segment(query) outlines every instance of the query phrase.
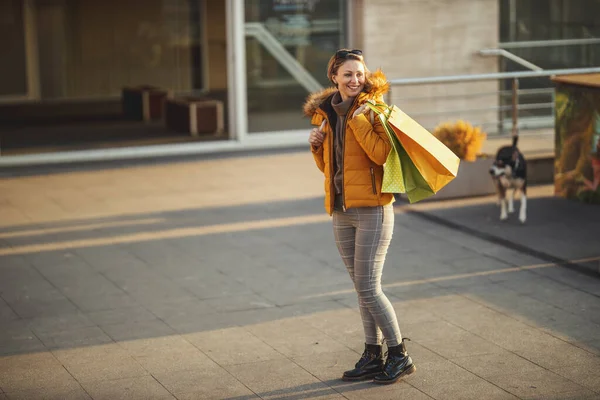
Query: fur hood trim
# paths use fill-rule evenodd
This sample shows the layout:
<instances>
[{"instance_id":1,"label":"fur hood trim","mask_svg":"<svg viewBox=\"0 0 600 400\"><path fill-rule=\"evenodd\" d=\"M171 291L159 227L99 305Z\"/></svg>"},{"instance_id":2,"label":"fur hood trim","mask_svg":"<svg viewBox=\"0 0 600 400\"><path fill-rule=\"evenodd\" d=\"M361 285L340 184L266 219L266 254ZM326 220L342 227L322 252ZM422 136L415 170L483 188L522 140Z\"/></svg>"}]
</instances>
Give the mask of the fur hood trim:
<instances>
[{"instance_id":1,"label":"fur hood trim","mask_svg":"<svg viewBox=\"0 0 600 400\"><path fill-rule=\"evenodd\" d=\"M370 83L370 88L368 88L366 92L359 94L359 96L364 95L370 99L377 99L389 91L389 84L385 75L379 68L376 71L372 72L369 78ZM330 87L309 95L303 107L304 116L312 117L325 100L339 90L334 87Z\"/></svg>"}]
</instances>

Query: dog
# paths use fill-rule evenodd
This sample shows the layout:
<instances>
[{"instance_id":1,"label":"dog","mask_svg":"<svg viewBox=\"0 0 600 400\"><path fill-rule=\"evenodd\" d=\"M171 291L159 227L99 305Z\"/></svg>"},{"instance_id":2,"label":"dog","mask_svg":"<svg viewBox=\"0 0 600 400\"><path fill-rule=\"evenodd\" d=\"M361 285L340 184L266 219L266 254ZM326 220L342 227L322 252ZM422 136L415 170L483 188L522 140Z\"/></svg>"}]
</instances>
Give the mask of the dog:
<instances>
[{"instance_id":1,"label":"dog","mask_svg":"<svg viewBox=\"0 0 600 400\"><path fill-rule=\"evenodd\" d=\"M527 217L527 165L522 153L517 149L518 136L513 136L512 146L505 146L500 148L497 152L495 160L489 170L496 188L501 209L500 216L500 220L505 221L508 217L508 213L514 212L513 199L517 191L521 194L520 198L519 221L525 224Z\"/></svg>"}]
</instances>

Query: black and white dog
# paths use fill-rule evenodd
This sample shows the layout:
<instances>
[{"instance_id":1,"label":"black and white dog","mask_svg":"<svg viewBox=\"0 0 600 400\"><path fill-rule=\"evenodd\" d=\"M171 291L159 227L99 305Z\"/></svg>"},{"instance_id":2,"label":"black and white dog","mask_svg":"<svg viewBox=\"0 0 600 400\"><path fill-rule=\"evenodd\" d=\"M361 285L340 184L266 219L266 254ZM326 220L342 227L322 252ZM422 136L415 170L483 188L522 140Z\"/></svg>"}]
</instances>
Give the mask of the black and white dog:
<instances>
[{"instance_id":1,"label":"black and white dog","mask_svg":"<svg viewBox=\"0 0 600 400\"><path fill-rule=\"evenodd\" d=\"M521 223L525 223L526 219L527 199L527 167L526 162L522 154L517 148L518 136L514 136L512 146L505 146L500 148L496 154L496 158L489 171L491 175L497 190L501 209L500 220L507 220L508 214L514 212L513 200L516 192L521 192L520 202L519 219Z\"/></svg>"}]
</instances>

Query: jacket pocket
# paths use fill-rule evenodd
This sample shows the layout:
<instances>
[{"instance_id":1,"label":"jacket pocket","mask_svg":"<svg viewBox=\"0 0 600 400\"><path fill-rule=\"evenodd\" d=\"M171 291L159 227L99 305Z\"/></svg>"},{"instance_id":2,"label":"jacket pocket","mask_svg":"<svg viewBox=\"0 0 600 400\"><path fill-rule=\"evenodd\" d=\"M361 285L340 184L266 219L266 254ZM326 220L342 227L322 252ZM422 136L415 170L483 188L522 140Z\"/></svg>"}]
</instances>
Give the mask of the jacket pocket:
<instances>
[{"instance_id":1,"label":"jacket pocket","mask_svg":"<svg viewBox=\"0 0 600 400\"><path fill-rule=\"evenodd\" d=\"M370 171L372 187L373 194L377 195L376 184L374 169L371 165L370 170Z\"/></svg>"}]
</instances>

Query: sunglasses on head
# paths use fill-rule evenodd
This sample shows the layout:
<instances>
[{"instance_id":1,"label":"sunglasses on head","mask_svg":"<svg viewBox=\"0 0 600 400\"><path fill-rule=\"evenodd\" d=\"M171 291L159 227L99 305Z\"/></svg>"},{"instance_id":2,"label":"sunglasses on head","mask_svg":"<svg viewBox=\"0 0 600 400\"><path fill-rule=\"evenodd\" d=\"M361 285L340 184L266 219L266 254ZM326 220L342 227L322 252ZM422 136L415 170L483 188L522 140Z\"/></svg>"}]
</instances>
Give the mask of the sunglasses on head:
<instances>
[{"instance_id":1,"label":"sunglasses on head","mask_svg":"<svg viewBox=\"0 0 600 400\"><path fill-rule=\"evenodd\" d=\"M356 49L352 49L354 50L338 50L336 53L336 57L339 58L347 58L348 55L353 54L358 56L362 56L362 50Z\"/></svg>"}]
</instances>

